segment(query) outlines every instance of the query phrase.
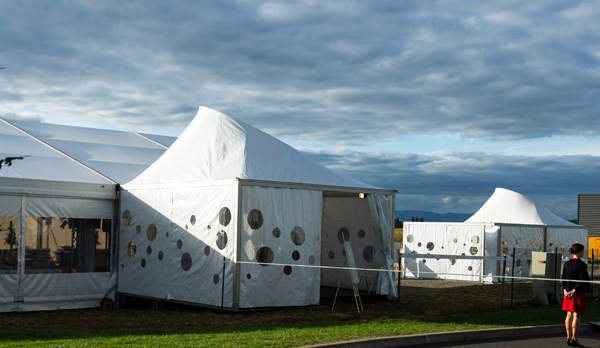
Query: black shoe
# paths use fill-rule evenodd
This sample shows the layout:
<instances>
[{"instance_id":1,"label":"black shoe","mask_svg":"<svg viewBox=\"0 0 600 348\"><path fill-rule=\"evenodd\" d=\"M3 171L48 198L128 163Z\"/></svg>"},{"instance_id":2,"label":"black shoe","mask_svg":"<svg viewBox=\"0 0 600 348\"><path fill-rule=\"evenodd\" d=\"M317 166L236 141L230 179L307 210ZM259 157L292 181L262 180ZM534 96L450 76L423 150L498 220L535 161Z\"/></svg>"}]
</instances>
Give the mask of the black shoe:
<instances>
[{"instance_id":1,"label":"black shoe","mask_svg":"<svg viewBox=\"0 0 600 348\"><path fill-rule=\"evenodd\" d=\"M576 347L583 347L585 346L581 345L574 340L571 340L571 346Z\"/></svg>"},{"instance_id":2,"label":"black shoe","mask_svg":"<svg viewBox=\"0 0 600 348\"><path fill-rule=\"evenodd\" d=\"M571 339L567 339L566 341L568 346L571 346L572 344L572 340Z\"/></svg>"}]
</instances>

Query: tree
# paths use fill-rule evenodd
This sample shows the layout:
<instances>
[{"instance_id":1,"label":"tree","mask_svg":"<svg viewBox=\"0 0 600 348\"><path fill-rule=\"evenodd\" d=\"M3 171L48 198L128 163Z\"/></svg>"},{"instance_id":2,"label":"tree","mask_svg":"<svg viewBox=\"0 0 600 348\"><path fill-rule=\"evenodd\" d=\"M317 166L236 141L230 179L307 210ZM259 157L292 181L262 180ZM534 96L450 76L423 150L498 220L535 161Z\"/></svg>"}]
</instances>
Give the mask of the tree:
<instances>
[{"instance_id":1,"label":"tree","mask_svg":"<svg viewBox=\"0 0 600 348\"><path fill-rule=\"evenodd\" d=\"M29 157L31 155L27 155L25 156L9 157L3 158L5 159L0 159L0 170L2 167L3 162L6 166L10 166L12 165L12 161L17 160L21 160L25 158L25 157Z\"/></svg>"}]
</instances>

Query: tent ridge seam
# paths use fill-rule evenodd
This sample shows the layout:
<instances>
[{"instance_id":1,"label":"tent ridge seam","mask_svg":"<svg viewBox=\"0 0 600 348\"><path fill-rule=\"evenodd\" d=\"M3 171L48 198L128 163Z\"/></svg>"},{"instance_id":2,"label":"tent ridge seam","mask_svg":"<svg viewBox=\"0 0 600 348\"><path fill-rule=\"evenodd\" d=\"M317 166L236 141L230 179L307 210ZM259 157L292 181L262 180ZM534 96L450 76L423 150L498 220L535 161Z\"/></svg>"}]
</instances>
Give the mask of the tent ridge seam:
<instances>
[{"instance_id":1,"label":"tent ridge seam","mask_svg":"<svg viewBox=\"0 0 600 348\"><path fill-rule=\"evenodd\" d=\"M168 149L168 147L153 140L137 132L133 131L132 132L132 133L137 135L143 138L144 139L154 143L166 149Z\"/></svg>"}]
</instances>

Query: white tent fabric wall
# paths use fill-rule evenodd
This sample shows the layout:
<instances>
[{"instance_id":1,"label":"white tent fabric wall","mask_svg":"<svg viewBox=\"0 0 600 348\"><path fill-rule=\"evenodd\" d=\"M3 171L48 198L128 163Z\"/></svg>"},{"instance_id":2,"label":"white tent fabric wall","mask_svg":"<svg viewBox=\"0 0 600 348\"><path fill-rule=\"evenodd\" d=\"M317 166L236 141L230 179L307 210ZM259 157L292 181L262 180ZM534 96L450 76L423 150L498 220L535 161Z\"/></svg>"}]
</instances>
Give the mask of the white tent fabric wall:
<instances>
[{"instance_id":1,"label":"white tent fabric wall","mask_svg":"<svg viewBox=\"0 0 600 348\"><path fill-rule=\"evenodd\" d=\"M512 265L512 261L508 259L507 264L506 274L511 276L526 277L531 275L531 261L532 251L543 251L544 230L544 226L505 225L501 225L500 233L501 237L501 250L502 254L507 254L512 257L513 247L515 250L515 266L513 272Z\"/></svg>"},{"instance_id":2,"label":"white tent fabric wall","mask_svg":"<svg viewBox=\"0 0 600 348\"><path fill-rule=\"evenodd\" d=\"M220 306L223 281L225 285L223 301L225 307L231 308L233 304L233 287L234 281L232 260L234 260L236 239L237 184L226 185L185 187L162 189L136 189L128 186L126 191L122 191L121 202L121 217L128 210L132 221L127 225L121 220L119 290L120 292L162 299L202 304L210 306ZM222 279L223 269L223 256L227 260L224 280ZM135 245L135 254L130 246L133 241Z\"/></svg>"},{"instance_id":3,"label":"white tent fabric wall","mask_svg":"<svg viewBox=\"0 0 600 348\"><path fill-rule=\"evenodd\" d=\"M413 223L405 222L403 237L404 253L452 255L469 255L484 256L485 224L437 223ZM404 258L405 276L410 277L433 278L444 279L478 281L483 280L483 260L475 260L436 259L432 258L422 259Z\"/></svg>"},{"instance_id":4,"label":"white tent fabric wall","mask_svg":"<svg viewBox=\"0 0 600 348\"><path fill-rule=\"evenodd\" d=\"M378 247L372 219L369 207L368 200L357 197L323 197L323 222L321 232L321 265L331 267L342 267L346 256L341 235L351 244L357 268L364 268L368 262L375 261L383 264L384 254ZM325 286L337 287L340 280L341 270L324 268L321 272L321 284ZM344 270L341 284L342 288L352 288L349 270ZM359 289L368 290L364 281L359 284Z\"/></svg>"},{"instance_id":5,"label":"white tent fabric wall","mask_svg":"<svg viewBox=\"0 0 600 348\"><path fill-rule=\"evenodd\" d=\"M253 186L242 186L242 223L241 248L239 257L241 262L256 262L252 264L244 263L240 264L240 308L318 305L320 296L320 274L318 268L300 266L318 266L320 262L321 246L320 237L322 202L321 191ZM268 265L272 263L285 265Z\"/></svg>"},{"instance_id":6,"label":"white tent fabric wall","mask_svg":"<svg viewBox=\"0 0 600 348\"><path fill-rule=\"evenodd\" d=\"M25 268L26 247L30 244L26 232L28 228L25 221L29 218L47 217L98 219L112 220L113 216L113 200L70 198L16 196L0 195L0 215L18 217L19 224L15 227L19 237L17 253L18 252L19 269L13 270L1 270L0 275L0 311L24 311L85 308L98 306L101 299L114 291L116 279L113 279L110 272L100 272L65 274L47 273L53 270L36 270L39 274L27 274L34 271Z\"/></svg>"},{"instance_id":7,"label":"white tent fabric wall","mask_svg":"<svg viewBox=\"0 0 600 348\"><path fill-rule=\"evenodd\" d=\"M373 221L373 225L378 246L383 253L383 260L381 269L390 270L394 267L391 253L393 248L394 236L393 218L394 212L394 196L390 195L372 194L367 196ZM378 283L378 294L387 295L390 297L397 297L396 278L394 273L386 272L380 275Z\"/></svg>"}]
</instances>

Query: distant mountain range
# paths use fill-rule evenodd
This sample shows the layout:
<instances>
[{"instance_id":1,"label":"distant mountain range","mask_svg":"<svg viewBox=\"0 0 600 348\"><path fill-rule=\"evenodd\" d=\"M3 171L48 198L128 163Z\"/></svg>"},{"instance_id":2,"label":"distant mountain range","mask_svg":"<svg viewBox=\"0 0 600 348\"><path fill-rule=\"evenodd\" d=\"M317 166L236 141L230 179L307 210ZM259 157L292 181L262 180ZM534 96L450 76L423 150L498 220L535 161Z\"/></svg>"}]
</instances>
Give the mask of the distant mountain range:
<instances>
[{"instance_id":1,"label":"distant mountain range","mask_svg":"<svg viewBox=\"0 0 600 348\"><path fill-rule=\"evenodd\" d=\"M421 219L422 217L425 222L463 222L474 214L456 213L449 213L441 214L432 212L416 210L403 210L401 211L396 211L395 214L397 218L401 221L412 221L413 217Z\"/></svg>"}]
</instances>

